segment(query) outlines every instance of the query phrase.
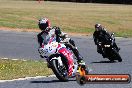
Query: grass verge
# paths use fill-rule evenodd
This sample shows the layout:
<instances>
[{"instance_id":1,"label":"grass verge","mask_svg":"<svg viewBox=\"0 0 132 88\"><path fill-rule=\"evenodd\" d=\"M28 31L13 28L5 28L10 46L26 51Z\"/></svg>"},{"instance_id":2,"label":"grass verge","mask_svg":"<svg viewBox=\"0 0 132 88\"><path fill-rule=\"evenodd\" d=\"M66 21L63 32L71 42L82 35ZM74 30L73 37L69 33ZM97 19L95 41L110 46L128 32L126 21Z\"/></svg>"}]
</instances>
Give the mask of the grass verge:
<instances>
[{"instance_id":1,"label":"grass verge","mask_svg":"<svg viewBox=\"0 0 132 88\"><path fill-rule=\"evenodd\" d=\"M52 74L52 72L48 67L47 69L47 64L45 62L40 60L40 61L27 60L27 61L20 60L16 60L6 59L7 60L3 59L0 59L0 80L9 80L14 79L27 77L42 76L47 76Z\"/></svg>"},{"instance_id":2,"label":"grass verge","mask_svg":"<svg viewBox=\"0 0 132 88\"><path fill-rule=\"evenodd\" d=\"M100 23L106 27L110 32L114 32L118 35L116 36L131 37L132 37L132 24L131 26L132 20L132 5L128 5L110 4L101 4L83 3L79 3L61 2L57 2L41 1L41 3L38 3L38 1L24 1L18 0L20 1L4 0L0 0L0 27L6 27L22 29L28 29L26 30L34 29L38 30L37 22L39 18L44 17L46 17L50 19L51 21L51 25L61 26L59 27L61 27L63 31L67 32L82 33L90 33L92 34L94 30L94 24L96 23ZM129 35L126 34L129 32Z\"/></svg>"}]
</instances>

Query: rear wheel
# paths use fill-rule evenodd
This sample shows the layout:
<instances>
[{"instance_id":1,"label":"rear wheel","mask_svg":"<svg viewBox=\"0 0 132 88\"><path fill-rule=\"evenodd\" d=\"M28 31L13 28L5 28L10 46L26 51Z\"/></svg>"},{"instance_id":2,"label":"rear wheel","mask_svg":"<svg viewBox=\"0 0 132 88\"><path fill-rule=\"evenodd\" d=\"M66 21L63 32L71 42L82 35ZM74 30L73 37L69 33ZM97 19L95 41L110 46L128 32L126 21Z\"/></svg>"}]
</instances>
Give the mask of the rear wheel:
<instances>
[{"instance_id":1,"label":"rear wheel","mask_svg":"<svg viewBox=\"0 0 132 88\"><path fill-rule=\"evenodd\" d=\"M109 62L114 62L113 53L111 50L112 49L109 49L105 51L106 58L107 58L111 61Z\"/></svg>"},{"instance_id":2,"label":"rear wheel","mask_svg":"<svg viewBox=\"0 0 132 88\"><path fill-rule=\"evenodd\" d=\"M117 58L118 62L122 62L122 59L119 53L117 51Z\"/></svg>"},{"instance_id":3,"label":"rear wheel","mask_svg":"<svg viewBox=\"0 0 132 88\"><path fill-rule=\"evenodd\" d=\"M111 61L109 62L114 62L113 58L111 57L107 58Z\"/></svg>"},{"instance_id":4,"label":"rear wheel","mask_svg":"<svg viewBox=\"0 0 132 88\"><path fill-rule=\"evenodd\" d=\"M119 61L117 62L122 62L122 59L120 55L116 50L112 50L114 51L113 54L114 58L117 60Z\"/></svg>"},{"instance_id":5,"label":"rear wheel","mask_svg":"<svg viewBox=\"0 0 132 88\"><path fill-rule=\"evenodd\" d=\"M59 62L57 61L59 60L53 59L51 62L52 65L52 69L57 78L61 81L68 81L68 72L66 66L66 64L62 63L64 64L60 66Z\"/></svg>"}]
</instances>

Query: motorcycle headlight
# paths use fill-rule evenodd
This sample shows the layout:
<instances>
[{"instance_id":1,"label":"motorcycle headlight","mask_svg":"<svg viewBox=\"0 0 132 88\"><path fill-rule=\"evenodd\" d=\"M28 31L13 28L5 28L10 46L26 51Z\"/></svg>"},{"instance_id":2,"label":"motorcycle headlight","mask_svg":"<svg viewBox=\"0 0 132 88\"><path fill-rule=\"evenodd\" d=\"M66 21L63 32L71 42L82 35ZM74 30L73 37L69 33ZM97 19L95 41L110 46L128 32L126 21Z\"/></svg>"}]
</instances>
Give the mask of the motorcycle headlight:
<instances>
[{"instance_id":1,"label":"motorcycle headlight","mask_svg":"<svg viewBox=\"0 0 132 88\"><path fill-rule=\"evenodd\" d=\"M110 45L103 45L106 47L110 47Z\"/></svg>"}]
</instances>

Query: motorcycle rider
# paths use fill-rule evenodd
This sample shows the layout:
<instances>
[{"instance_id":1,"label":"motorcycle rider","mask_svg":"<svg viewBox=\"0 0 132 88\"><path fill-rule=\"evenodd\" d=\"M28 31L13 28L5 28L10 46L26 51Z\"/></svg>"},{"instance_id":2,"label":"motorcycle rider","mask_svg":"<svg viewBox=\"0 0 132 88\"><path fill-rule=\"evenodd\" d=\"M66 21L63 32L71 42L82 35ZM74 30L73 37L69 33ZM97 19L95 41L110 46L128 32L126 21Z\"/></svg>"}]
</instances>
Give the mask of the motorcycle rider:
<instances>
[{"instance_id":1,"label":"motorcycle rider","mask_svg":"<svg viewBox=\"0 0 132 88\"><path fill-rule=\"evenodd\" d=\"M109 39L112 39L111 35L107 32L105 28L104 27L103 28L101 24L95 24L95 33L94 31L93 35L94 41L96 46L97 44L97 52L101 54L102 54L103 58L107 57L106 56L103 52L102 48L99 44L99 43L103 44L101 43L109 42ZM120 47L119 49L115 42L115 39L113 45L115 47L118 52L120 49Z\"/></svg>"},{"instance_id":2,"label":"motorcycle rider","mask_svg":"<svg viewBox=\"0 0 132 88\"><path fill-rule=\"evenodd\" d=\"M38 41L38 42L40 46L39 48L42 48L43 47L43 43L46 44L47 43L46 38L47 35L52 36L52 35L56 35L56 40L57 42L61 42L61 40L65 40L66 39L66 35L62 32L61 32L60 28L55 26L53 27L51 27L50 21L46 18L41 18L38 23L39 29L42 31L37 35ZM78 64L83 65L85 65L85 63L79 53L79 52L75 46L75 44L73 40L71 39L70 38L66 44L65 42L65 45L66 47L71 49L75 55L77 59ZM41 53L40 56L42 57Z\"/></svg>"}]
</instances>

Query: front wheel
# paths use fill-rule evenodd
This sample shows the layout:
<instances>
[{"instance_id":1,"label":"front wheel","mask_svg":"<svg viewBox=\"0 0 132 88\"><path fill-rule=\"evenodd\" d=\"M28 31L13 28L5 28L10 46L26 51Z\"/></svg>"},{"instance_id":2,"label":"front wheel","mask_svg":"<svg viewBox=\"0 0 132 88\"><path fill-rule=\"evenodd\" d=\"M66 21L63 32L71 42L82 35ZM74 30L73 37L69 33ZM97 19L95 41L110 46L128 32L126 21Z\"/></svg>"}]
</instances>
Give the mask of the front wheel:
<instances>
[{"instance_id":1,"label":"front wheel","mask_svg":"<svg viewBox=\"0 0 132 88\"><path fill-rule=\"evenodd\" d=\"M52 67L52 69L57 78L61 81L68 81L68 72L66 68L66 66L63 62L63 65L61 67L57 59L55 59L51 61Z\"/></svg>"},{"instance_id":2,"label":"front wheel","mask_svg":"<svg viewBox=\"0 0 132 88\"><path fill-rule=\"evenodd\" d=\"M122 59L119 53L120 52L115 51L117 50L112 50L114 51L113 55L114 53L114 57L117 61L118 59L118 62L122 62Z\"/></svg>"}]
</instances>

